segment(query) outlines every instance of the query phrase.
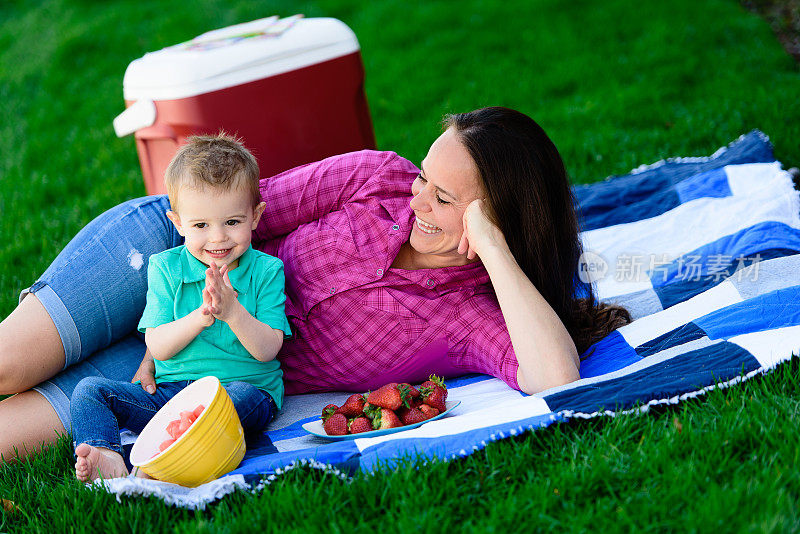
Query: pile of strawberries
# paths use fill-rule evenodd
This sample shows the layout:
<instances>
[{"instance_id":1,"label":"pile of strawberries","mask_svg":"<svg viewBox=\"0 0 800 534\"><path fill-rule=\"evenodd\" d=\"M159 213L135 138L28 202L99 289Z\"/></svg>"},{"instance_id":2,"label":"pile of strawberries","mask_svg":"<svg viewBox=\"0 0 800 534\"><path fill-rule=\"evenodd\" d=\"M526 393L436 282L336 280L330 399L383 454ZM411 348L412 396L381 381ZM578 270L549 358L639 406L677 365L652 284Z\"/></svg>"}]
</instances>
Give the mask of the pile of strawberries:
<instances>
[{"instance_id":1,"label":"pile of strawberries","mask_svg":"<svg viewBox=\"0 0 800 534\"><path fill-rule=\"evenodd\" d=\"M447 388L441 378L431 374L428 380L416 388L408 383L389 383L376 390L363 394L352 394L341 407L331 404L326 406L322 411L323 426L326 433L333 436L362 433L374 430L394 428L423 422L446 411Z\"/></svg>"}]
</instances>

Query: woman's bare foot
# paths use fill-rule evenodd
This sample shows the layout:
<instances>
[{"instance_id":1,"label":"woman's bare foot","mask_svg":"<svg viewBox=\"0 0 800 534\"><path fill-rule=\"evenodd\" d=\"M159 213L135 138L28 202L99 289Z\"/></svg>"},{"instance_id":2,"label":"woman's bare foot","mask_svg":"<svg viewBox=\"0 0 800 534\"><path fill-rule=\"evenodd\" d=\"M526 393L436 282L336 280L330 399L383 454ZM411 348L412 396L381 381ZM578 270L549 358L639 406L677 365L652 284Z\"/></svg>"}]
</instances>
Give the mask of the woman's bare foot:
<instances>
[{"instance_id":1,"label":"woman's bare foot","mask_svg":"<svg viewBox=\"0 0 800 534\"><path fill-rule=\"evenodd\" d=\"M91 446L83 442L76 448L75 452L77 459L75 464L76 476L79 480L86 482L95 480L101 477L105 479L124 477L129 475L123 459L121 455L108 449Z\"/></svg>"}]
</instances>

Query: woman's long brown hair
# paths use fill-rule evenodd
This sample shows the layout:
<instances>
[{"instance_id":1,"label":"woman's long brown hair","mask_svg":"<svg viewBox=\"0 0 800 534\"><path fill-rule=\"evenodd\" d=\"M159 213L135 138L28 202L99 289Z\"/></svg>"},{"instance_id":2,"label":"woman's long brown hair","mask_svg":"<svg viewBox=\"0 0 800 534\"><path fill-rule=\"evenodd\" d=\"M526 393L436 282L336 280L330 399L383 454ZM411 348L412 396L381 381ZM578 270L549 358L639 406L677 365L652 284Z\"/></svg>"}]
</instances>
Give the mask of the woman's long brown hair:
<instances>
[{"instance_id":1,"label":"woman's long brown hair","mask_svg":"<svg viewBox=\"0 0 800 534\"><path fill-rule=\"evenodd\" d=\"M450 115L445 118L444 126L455 130L477 166L487 195L486 201L490 210L489 217L503 232L511 252L524 273L554 310L568 330L580 355L605 335L631 321L628 311L621 306L598 304L590 286L579 278L579 260L583 251L580 239L574 199L560 154L542 128L527 115L505 107L487 107L467 113Z\"/></svg>"}]
</instances>

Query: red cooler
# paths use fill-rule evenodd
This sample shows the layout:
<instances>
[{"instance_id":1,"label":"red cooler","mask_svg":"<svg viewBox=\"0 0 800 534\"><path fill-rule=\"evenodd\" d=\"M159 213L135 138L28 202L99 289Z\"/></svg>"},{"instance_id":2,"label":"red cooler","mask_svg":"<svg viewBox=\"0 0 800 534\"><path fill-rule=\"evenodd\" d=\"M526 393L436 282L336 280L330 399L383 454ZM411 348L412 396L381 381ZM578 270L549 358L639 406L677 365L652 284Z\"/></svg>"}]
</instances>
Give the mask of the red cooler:
<instances>
[{"instance_id":1,"label":"red cooler","mask_svg":"<svg viewBox=\"0 0 800 534\"><path fill-rule=\"evenodd\" d=\"M165 193L163 178L166 167L179 146L191 135L216 133L221 129L240 137L257 158L262 178L295 166L340 153L376 147L364 90L364 72L357 37L343 22L330 18L304 18L297 16L283 19L272 17L209 32L185 43L147 54L131 63L124 76L124 96L127 109L113 121L118 137L134 133L147 194Z\"/></svg>"}]
</instances>

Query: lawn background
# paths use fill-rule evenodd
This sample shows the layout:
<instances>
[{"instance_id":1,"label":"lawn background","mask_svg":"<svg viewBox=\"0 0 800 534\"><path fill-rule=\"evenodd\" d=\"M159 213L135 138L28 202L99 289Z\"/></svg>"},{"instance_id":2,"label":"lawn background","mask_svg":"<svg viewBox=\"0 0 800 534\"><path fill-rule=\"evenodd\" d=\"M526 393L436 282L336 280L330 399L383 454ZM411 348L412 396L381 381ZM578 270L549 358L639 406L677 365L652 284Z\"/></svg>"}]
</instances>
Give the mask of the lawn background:
<instances>
[{"instance_id":1,"label":"lawn background","mask_svg":"<svg viewBox=\"0 0 800 534\"><path fill-rule=\"evenodd\" d=\"M348 24L359 37L367 76L366 89L379 146L419 162L437 133L443 114L489 105L507 105L531 114L553 138L575 183L591 182L667 156L707 155L755 127L771 136L777 157L788 166L800 164L800 68L781 47L765 22L732 0L649 2L619 1L400 2L395 0L294 2L210 1L193 2L57 0L48 2L4 1L0 6L0 106L0 318L11 312L21 289L31 284L75 233L98 214L124 200L145 194L132 137L116 139L110 122L122 109L122 77L129 62L148 52L183 41L208 30L271 15L335 16ZM143 531L248 531L257 523L266 529L346 531L378 527L381 517L389 516L388 530L431 528L485 531L517 529L624 530L791 530L800 524L797 419L800 397L796 365L785 365L770 376L660 413L565 425L495 444L463 461L357 477L350 483L306 470L285 476L258 496L236 495L201 513L178 511L151 500L126 500L119 506L111 496L87 492L71 479L68 442L28 463L0 468L0 496L19 503L21 512L0 514L0 532L120 530Z\"/></svg>"}]
</instances>

